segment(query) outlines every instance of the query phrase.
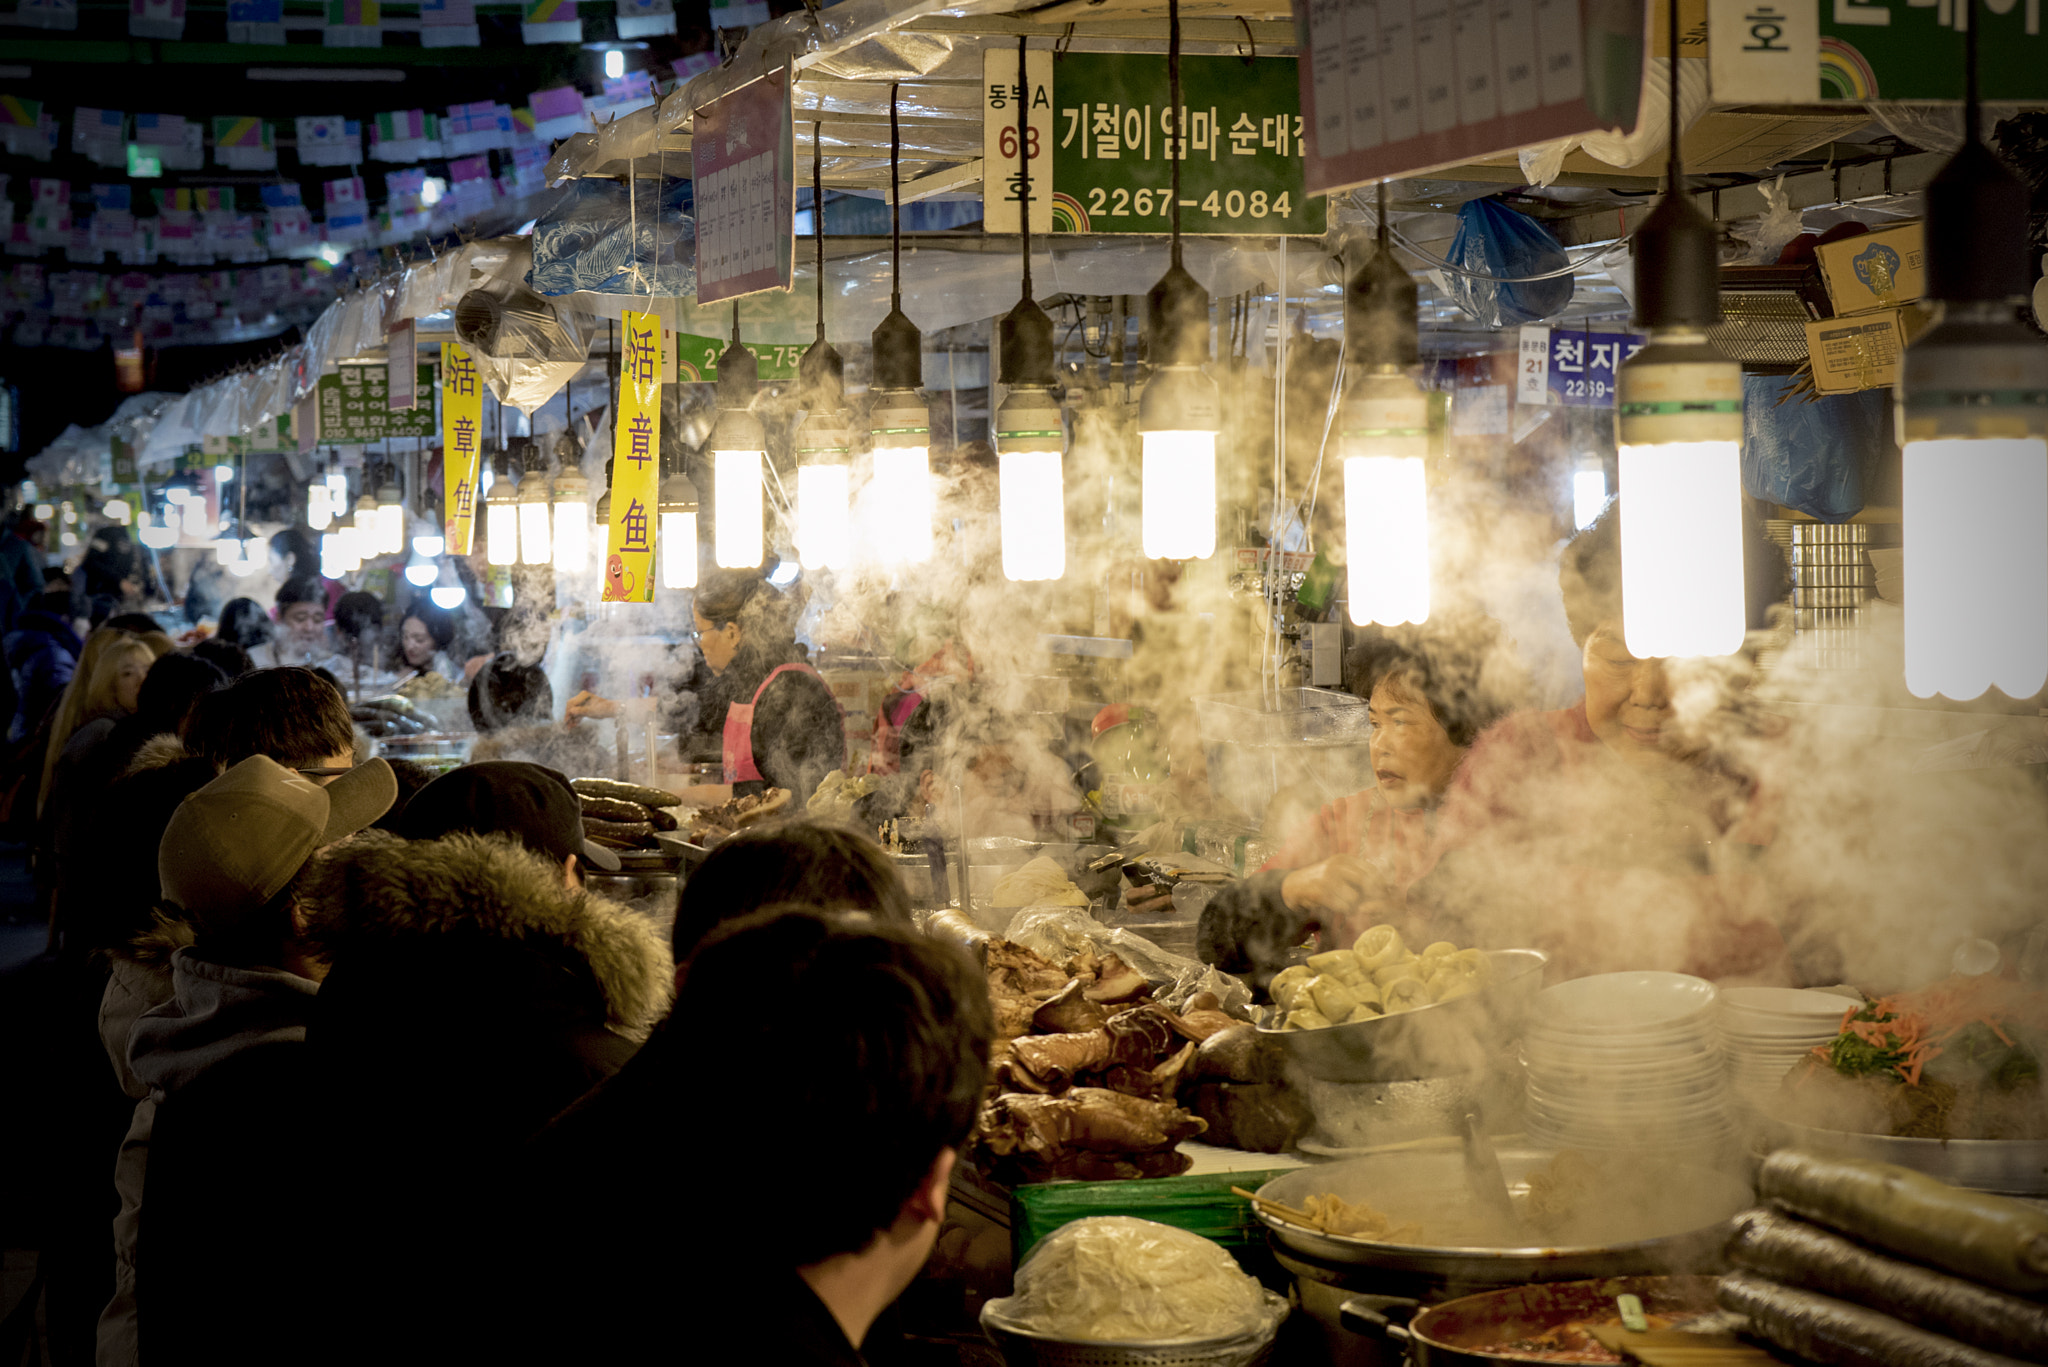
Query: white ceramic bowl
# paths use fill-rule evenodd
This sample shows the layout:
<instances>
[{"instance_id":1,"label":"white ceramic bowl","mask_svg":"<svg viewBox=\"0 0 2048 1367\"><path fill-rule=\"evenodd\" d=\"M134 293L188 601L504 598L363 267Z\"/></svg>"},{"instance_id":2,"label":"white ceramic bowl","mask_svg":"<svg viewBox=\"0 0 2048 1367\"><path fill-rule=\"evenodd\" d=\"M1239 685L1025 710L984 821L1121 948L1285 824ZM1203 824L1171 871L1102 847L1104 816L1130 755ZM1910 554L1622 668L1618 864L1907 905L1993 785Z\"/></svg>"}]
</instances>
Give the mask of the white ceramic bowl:
<instances>
[{"instance_id":1,"label":"white ceramic bowl","mask_svg":"<svg viewBox=\"0 0 2048 1367\"><path fill-rule=\"evenodd\" d=\"M1578 1033L1644 1032L1677 1027L1710 1010L1718 996L1712 983L1690 975L1652 971L1632 971L1595 975L1553 985L1537 995L1528 1018L1533 1029Z\"/></svg>"},{"instance_id":2,"label":"white ceramic bowl","mask_svg":"<svg viewBox=\"0 0 2048 1367\"><path fill-rule=\"evenodd\" d=\"M1771 987L1739 987L1723 990L1719 998L1724 1016L1779 1016L1813 1021L1817 1020L1837 1022L1849 1011L1860 1007L1859 1002L1837 994L1810 989L1794 989Z\"/></svg>"}]
</instances>

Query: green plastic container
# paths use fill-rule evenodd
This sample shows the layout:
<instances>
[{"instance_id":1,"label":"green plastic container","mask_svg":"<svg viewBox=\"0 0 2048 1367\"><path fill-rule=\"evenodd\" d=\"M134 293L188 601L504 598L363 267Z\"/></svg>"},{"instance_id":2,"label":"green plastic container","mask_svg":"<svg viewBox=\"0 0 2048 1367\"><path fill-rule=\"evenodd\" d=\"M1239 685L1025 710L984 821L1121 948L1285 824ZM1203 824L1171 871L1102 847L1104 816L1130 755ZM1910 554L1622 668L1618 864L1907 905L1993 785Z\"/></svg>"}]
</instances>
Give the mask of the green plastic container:
<instances>
[{"instance_id":1,"label":"green plastic container","mask_svg":"<svg viewBox=\"0 0 2048 1367\"><path fill-rule=\"evenodd\" d=\"M1040 1240L1071 1221L1090 1217L1119 1215L1146 1219L1192 1232L1220 1244L1243 1262L1247 1254L1263 1255L1267 1246L1264 1225L1253 1215L1250 1202L1230 1190L1234 1185L1253 1191L1289 1169L1274 1169L1208 1175L1107 1182L1052 1182L1016 1187L1011 1194L1012 1265L1018 1267Z\"/></svg>"}]
</instances>

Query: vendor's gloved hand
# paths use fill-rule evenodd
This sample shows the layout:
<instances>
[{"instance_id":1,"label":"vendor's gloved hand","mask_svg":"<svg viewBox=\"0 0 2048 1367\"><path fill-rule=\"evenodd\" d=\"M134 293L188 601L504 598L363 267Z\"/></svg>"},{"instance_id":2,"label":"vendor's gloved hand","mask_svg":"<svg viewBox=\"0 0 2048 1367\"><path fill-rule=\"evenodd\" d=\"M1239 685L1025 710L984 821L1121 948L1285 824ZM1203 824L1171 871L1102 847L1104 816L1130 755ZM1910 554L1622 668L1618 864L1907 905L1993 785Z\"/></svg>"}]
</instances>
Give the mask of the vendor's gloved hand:
<instances>
[{"instance_id":1,"label":"vendor's gloved hand","mask_svg":"<svg viewBox=\"0 0 2048 1367\"><path fill-rule=\"evenodd\" d=\"M1285 874L1281 886L1282 900L1289 909L1323 918L1341 918L1367 902L1387 897L1391 892L1382 873L1366 860L1354 855L1339 855Z\"/></svg>"},{"instance_id":2,"label":"vendor's gloved hand","mask_svg":"<svg viewBox=\"0 0 2048 1367\"><path fill-rule=\"evenodd\" d=\"M1170 917L1175 914L1171 887L1148 883L1140 885L1125 884L1123 895L1123 902L1125 913L1141 916L1149 915Z\"/></svg>"},{"instance_id":3,"label":"vendor's gloved hand","mask_svg":"<svg viewBox=\"0 0 2048 1367\"><path fill-rule=\"evenodd\" d=\"M565 720L572 724L582 719L606 719L616 717L620 712L619 704L585 689L570 697L565 707Z\"/></svg>"}]
</instances>

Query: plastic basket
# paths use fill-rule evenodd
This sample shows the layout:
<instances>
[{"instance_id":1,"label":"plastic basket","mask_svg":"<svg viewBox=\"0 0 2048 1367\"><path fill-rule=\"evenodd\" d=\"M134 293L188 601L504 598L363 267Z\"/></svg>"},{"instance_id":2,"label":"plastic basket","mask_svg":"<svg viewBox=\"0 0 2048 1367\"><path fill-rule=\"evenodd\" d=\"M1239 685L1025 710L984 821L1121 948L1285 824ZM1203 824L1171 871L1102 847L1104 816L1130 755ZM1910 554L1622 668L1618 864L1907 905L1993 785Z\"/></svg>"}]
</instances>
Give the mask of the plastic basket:
<instances>
[{"instance_id":1,"label":"plastic basket","mask_svg":"<svg viewBox=\"0 0 2048 1367\"><path fill-rule=\"evenodd\" d=\"M1125 1341L1070 1341L1030 1332L1005 1321L1000 1311L1001 1300L985 1303L979 1319L983 1331L1001 1353L1008 1367L1254 1367L1267 1361L1273 1350L1281 1315L1276 1315L1274 1327L1261 1333L1219 1339L1156 1343ZM1284 1300L1270 1291L1265 1294L1276 1309L1284 1309Z\"/></svg>"},{"instance_id":2,"label":"plastic basket","mask_svg":"<svg viewBox=\"0 0 2048 1367\"><path fill-rule=\"evenodd\" d=\"M1288 1169L1275 1169L1138 1181L1054 1182L1023 1185L1011 1191L1014 1266L1019 1264L1047 1236L1074 1220L1103 1216L1131 1216L1173 1226L1212 1240L1240 1258L1246 1250L1267 1248L1265 1226L1253 1215L1250 1203L1229 1190L1236 1185L1252 1191Z\"/></svg>"}]
</instances>

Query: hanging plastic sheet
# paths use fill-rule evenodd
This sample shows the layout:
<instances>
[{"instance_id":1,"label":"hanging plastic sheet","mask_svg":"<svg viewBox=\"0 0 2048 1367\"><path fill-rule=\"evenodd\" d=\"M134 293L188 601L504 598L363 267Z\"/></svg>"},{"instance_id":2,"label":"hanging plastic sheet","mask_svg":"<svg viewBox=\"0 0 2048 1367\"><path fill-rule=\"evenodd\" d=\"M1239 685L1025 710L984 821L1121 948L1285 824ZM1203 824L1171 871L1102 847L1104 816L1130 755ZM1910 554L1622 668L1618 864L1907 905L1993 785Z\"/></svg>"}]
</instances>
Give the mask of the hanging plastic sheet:
<instances>
[{"instance_id":1,"label":"hanging plastic sheet","mask_svg":"<svg viewBox=\"0 0 2048 1367\"><path fill-rule=\"evenodd\" d=\"M1564 160L1575 148L1608 165L1624 169L1637 167L1667 150L1669 117L1669 59L1653 56L1646 59L1636 125L1631 131L1611 130L1535 144L1518 152L1519 164L1533 186L1549 186L1561 172ZM1709 105L1707 61L1696 58L1681 58L1679 75L1680 129L1689 129Z\"/></svg>"},{"instance_id":2,"label":"hanging plastic sheet","mask_svg":"<svg viewBox=\"0 0 2048 1367\"><path fill-rule=\"evenodd\" d=\"M1446 292L1463 311L1487 327L1498 328L1537 323L1558 313L1570 303L1575 283L1569 271L1539 280L1528 278L1567 267L1569 258L1553 236L1534 220L1490 199L1469 201L1457 210L1458 226L1445 259L1473 275L1444 272Z\"/></svg>"},{"instance_id":3,"label":"hanging plastic sheet","mask_svg":"<svg viewBox=\"0 0 2048 1367\"><path fill-rule=\"evenodd\" d=\"M636 179L630 204L625 186L609 180L580 180L572 183L535 225L532 236L533 267L527 280L540 295L559 296L582 291L645 297L649 295L677 297L696 293L691 182L677 179L660 186L653 179Z\"/></svg>"},{"instance_id":4,"label":"hanging plastic sheet","mask_svg":"<svg viewBox=\"0 0 2048 1367\"><path fill-rule=\"evenodd\" d=\"M1785 376L1746 375L1741 480L1748 495L1800 511L1824 522L1843 522L1864 507L1864 471L1888 445L1889 388L1822 397L1815 401L1784 397L1795 379Z\"/></svg>"}]
</instances>

